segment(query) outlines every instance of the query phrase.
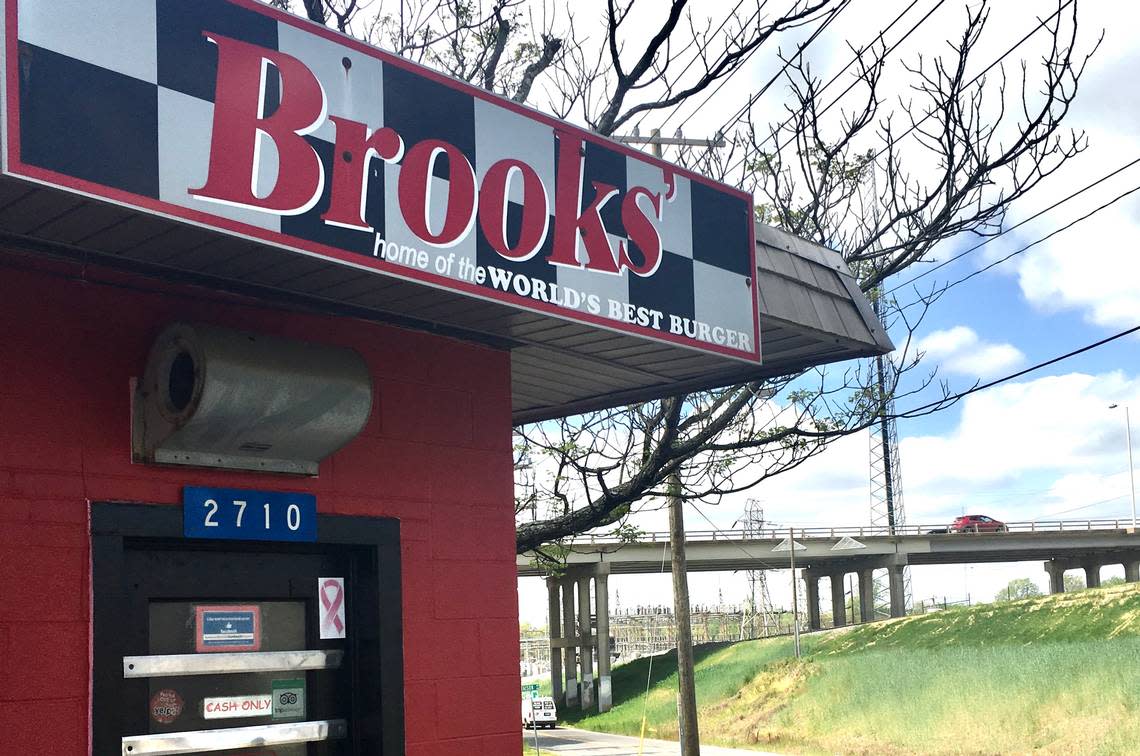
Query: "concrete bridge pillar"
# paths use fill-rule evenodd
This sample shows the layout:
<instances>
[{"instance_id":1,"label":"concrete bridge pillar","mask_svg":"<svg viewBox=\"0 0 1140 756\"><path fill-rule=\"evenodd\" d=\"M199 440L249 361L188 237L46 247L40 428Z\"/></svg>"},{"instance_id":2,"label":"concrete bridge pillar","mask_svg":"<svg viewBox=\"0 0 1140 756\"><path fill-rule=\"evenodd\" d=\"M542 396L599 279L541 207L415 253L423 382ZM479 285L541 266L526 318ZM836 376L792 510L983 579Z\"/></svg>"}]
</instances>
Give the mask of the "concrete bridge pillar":
<instances>
[{"instance_id":1,"label":"concrete bridge pillar","mask_svg":"<svg viewBox=\"0 0 1140 756\"><path fill-rule=\"evenodd\" d=\"M860 607L860 621L864 623L874 621L875 617L874 602L874 581L872 569L863 569L858 571Z\"/></svg>"},{"instance_id":2,"label":"concrete bridge pillar","mask_svg":"<svg viewBox=\"0 0 1140 756\"><path fill-rule=\"evenodd\" d=\"M842 627L846 625L846 613L844 583L844 573L833 573L830 577L832 613L834 627Z\"/></svg>"},{"instance_id":3,"label":"concrete bridge pillar","mask_svg":"<svg viewBox=\"0 0 1140 756\"><path fill-rule=\"evenodd\" d=\"M1054 560L1044 562L1044 567L1049 576L1050 594L1058 594L1064 592L1064 578L1065 566L1061 563Z\"/></svg>"},{"instance_id":4,"label":"concrete bridge pillar","mask_svg":"<svg viewBox=\"0 0 1140 756\"><path fill-rule=\"evenodd\" d=\"M888 567L890 602L890 609L891 617L903 617L906 615L904 579L905 564L895 564Z\"/></svg>"},{"instance_id":5,"label":"concrete bridge pillar","mask_svg":"<svg viewBox=\"0 0 1140 756\"><path fill-rule=\"evenodd\" d=\"M558 643L561 638L562 627L560 587L558 579L549 576L546 580L548 592L548 626L550 642L550 676L552 692L552 696L559 705L564 705L564 697L562 659L563 652Z\"/></svg>"},{"instance_id":6,"label":"concrete bridge pillar","mask_svg":"<svg viewBox=\"0 0 1140 756\"><path fill-rule=\"evenodd\" d=\"M599 565L595 577L595 606L597 627L598 685L597 703L599 712L603 713L612 709L611 658L608 617L608 565Z\"/></svg>"},{"instance_id":7,"label":"concrete bridge pillar","mask_svg":"<svg viewBox=\"0 0 1140 756\"><path fill-rule=\"evenodd\" d=\"M806 589L806 598L808 617L808 628L811 630L817 630L821 629L821 624L819 606L819 577L805 569L802 573Z\"/></svg>"},{"instance_id":8,"label":"concrete bridge pillar","mask_svg":"<svg viewBox=\"0 0 1140 756\"><path fill-rule=\"evenodd\" d=\"M1133 583L1140 582L1140 560L1133 560L1124 561L1123 565L1125 573L1125 581Z\"/></svg>"},{"instance_id":9,"label":"concrete bridge pillar","mask_svg":"<svg viewBox=\"0 0 1140 756\"><path fill-rule=\"evenodd\" d=\"M1085 572L1087 588L1095 588L1100 587L1100 574L1101 564L1093 562L1089 562L1082 565Z\"/></svg>"},{"instance_id":10,"label":"concrete bridge pillar","mask_svg":"<svg viewBox=\"0 0 1140 756\"><path fill-rule=\"evenodd\" d=\"M562 588L562 602L563 632L562 636L564 644L565 700L566 706L577 706L579 701L579 690L577 672L577 636L575 618L575 603L574 599L575 579L570 576L566 576L561 580Z\"/></svg>"},{"instance_id":11,"label":"concrete bridge pillar","mask_svg":"<svg viewBox=\"0 0 1140 756\"><path fill-rule=\"evenodd\" d=\"M590 575L584 575L578 578L578 624L580 636L579 654L581 670L579 703L582 710L587 710L592 707L594 701L591 620L591 608Z\"/></svg>"}]
</instances>

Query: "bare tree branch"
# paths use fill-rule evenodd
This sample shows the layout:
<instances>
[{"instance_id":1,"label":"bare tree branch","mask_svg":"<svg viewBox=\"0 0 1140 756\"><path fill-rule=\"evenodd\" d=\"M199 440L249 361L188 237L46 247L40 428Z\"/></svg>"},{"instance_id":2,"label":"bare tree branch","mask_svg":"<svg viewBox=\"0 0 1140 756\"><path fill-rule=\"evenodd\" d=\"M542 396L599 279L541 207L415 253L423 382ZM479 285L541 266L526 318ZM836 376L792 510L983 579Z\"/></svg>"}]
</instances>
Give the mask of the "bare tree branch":
<instances>
[{"instance_id":1,"label":"bare tree branch","mask_svg":"<svg viewBox=\"0 0 1140 756\"><path fill-rule=\"evenodd\" d=\"M837 105L821 96L826 88L803 59L790 58L785 81L791 96L785 121L760 129L748 119L728 150L681 154L682 160L717 178L740 168L738 180L758 196L757 218L840 251L870 297L882 296L875 287L886 277L930 256L939 243L961 233L996 234L1009 205L1027 194L1085 148L1084 135L1062 129L1089 55L1076 55L1077 29L1075 10L1065 19L1059 13L1043 27L1051 42L1040 65L1021 64L1015 93L998 64L996 78L972 77L989 12L984 3L967 9L963 29L941 56L920 55L901 66L911 81L909 98L886 102L879 92L890 49L882 43L857 50L852 82ZM726 494L748 490L770 477L798 467L839 438L868 429L886 414L888 405L933 389L941 398L921 405L918 416L951 407L957 398L935 372L924 372L911 339L942 292L935 286L905 310L892 300L882 302L899 348L889 362L889 375L882 389L866 364L801 374L516 429L517 439L531 453L533 482L527 489L538 507L556 490L560 503L545 519L518 525L517 547L521 553L541 543L565 543L584 528L614 527L640 508L658 506L670 473L682 475L682 498L714 503ZM630 8L610 7L611 30ZM557 482L544 475L556 458Z\"/></svg>"},{"instance_id":2,"label":"bare tree branch","mask_svg":"<svg viewBox=\"0 0 1140 756\"><path fill-rule=\"evenodd\" d=\"M1040 60L1007 59L1021 43L995 61L978 61L991 14L988 0L966 7L960 31L951 34L945 47L904 58L882 32L861 47L849 42L851 62L841 73L848 85L837 95L813 72L805 48L850 0L796 0L778 16L764 16L764 0L738 3L727 17L697 18L687 1L608 0L598 29L580 27L573 5L547 0L492 0L486 6L462 0L406 0L370 7L357 0L301 0L306 16L523 103L538 98L555 116L587 123L608 136L634 119L671 112L707 89L709 99L771 40L801 27L814 33L780 60L786 113L777 123L756 123L750 95L727 126L732 138L724 149L682 149L676 162L753 192L757 219L839 251L869 297L879 299L883 279L930 258L944 242L964 233L985 238L1000 233L1007 210L1085 150L1086 138L1065 125L1090 53L1078 53L1076 0L1057 0L1057 11L1038 23L1047 44ZM619 528L637 510L658 506L670 475L680 475L682 498L714 503L727 494L746 491L821 454L834 440L862 431L882 418L889 403L924 394L917 415L940 411L957 400L935 371L926 371L911 339L946 288L933 285L904 307L887 298L881 304L896 344L884 386L866 364L843 365L516 428L517 549L537 551L547 564L558 564L575 534L596 528ZM883 91L887 67L909 83L902 95L888 97ZM269 0L288 11L290 0Z\"/></svg>"}]
</instances>

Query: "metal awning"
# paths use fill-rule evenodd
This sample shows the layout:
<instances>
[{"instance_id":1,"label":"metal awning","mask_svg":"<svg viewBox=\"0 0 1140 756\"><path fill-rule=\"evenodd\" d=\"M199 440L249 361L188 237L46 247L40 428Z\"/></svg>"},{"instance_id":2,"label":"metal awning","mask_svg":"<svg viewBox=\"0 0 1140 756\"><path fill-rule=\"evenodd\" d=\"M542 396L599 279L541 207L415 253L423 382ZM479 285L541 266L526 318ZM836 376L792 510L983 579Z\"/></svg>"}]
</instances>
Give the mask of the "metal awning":
<instances>
[{"instance_id":1,"label":"metal awning","mask_svg":"<svg viewBox=\"0 0 1140 756\"><path fill-rule=\"evenodd\" d=\"M171 281L191 283L287 306L381 321L494 345L511 351L513 418L519 424L686 391L791 373L813 365L885 353L893 347L848 268L837 253L767 226L757 226L757 274L763 363L757 365L466 296L299 254L293 251L9 177L0 177L0 240L9 251L93 263Z\"/></svg>"}]
</instances>

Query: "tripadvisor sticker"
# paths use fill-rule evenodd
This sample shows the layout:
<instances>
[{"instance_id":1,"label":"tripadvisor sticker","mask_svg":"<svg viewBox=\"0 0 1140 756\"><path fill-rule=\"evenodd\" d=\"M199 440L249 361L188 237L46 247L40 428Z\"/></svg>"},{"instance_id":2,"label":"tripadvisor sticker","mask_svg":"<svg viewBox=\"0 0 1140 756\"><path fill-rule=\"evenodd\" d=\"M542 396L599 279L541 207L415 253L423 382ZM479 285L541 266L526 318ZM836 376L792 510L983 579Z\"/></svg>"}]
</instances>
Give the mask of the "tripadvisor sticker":
<instances>
[{"instance_id":1,"label":"tripadvisor sticker","mask_svg":"<svg viewBox=\"0 0 1140 756\"><path fill-rule=\"evenodd\" d=\"M305 681L301 679L291 679L289 680L273 680L272 685L272 719L301 718L305 717Z\"/></svg>"}]
</instances>

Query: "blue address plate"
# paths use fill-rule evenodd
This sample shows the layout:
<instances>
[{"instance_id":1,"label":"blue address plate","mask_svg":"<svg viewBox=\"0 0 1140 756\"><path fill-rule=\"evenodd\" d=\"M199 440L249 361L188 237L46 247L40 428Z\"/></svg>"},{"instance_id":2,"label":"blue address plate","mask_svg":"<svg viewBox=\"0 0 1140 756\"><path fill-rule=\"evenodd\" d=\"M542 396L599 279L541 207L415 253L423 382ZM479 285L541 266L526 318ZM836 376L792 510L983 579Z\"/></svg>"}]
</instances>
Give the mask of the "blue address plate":
<instances>
[{"instance_id":1,"label":"blue address plate","mask_svg":"<svg viewBox=\"0 0 1140 756\"><path fill-rule=\"evenodd\" d=\"M184 524L184 536L188 538L276 541L315 542L317 537L316 516L316 497L312 494L185 486L183 490Z\"/></svg>"}]
</instances>

